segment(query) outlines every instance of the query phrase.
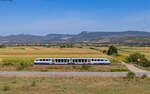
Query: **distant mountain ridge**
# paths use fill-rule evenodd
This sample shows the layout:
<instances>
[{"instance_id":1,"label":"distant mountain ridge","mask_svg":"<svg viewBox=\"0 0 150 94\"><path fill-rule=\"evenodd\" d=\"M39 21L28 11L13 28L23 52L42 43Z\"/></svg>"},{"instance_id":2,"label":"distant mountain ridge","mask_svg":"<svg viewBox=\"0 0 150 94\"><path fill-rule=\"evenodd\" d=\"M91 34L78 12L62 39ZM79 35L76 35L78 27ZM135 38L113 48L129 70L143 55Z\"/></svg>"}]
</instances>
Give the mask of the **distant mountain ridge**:
<instances>
[{"instance_id":1,"label":"distant mountain ridge","mask_svg":"<svg viewBox=\"0 0 150 94\"><path fill-rule=\"evenodd\" d=\"M0 43L3 44L38 44L55 43L72 43L76 42L93 43L106 43L123 44L129 44L133 43L138 44L150 44L150 32L138 31L133 31L115 32L90 32L84 31L78 34L71 34L73 35L65 34L49 34L45 36L40 36L24 34L14 35L4 36L0 36Z\"/></svg>"}]
</instances>

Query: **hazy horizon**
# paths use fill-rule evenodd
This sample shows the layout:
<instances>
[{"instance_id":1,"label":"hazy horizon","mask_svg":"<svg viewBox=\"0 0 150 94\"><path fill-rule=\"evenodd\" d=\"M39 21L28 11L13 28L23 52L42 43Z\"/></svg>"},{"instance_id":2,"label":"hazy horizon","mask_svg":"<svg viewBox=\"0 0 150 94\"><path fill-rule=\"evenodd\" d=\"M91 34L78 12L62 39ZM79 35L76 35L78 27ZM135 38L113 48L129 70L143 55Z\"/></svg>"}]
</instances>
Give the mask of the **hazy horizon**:
<instances>
[{"instance_id":1,"label":"hazy horizon","mask_svg":"<svg viewBox=\"0 0 150 94\"><path fill-rule=\"evenodd\" d=\"M39 35L40 34L34 34L22 33L14 34L0 35L0 36L4 36L5 38L5 36L18 35L27 35L40 36L45 36L51 34L61 34L70 35L74 35L79 34L83 32L132 32L136 31L137 32L147 32L149 31L144 31L132 30L128 30L124 31L83 31L76 33L70 33L72 34L66 33L51 33ZM149 32L149 33L150 33L150 32Z\"/></svg>"},{"instance_id":2,"label":"hazy horizon","mask_svg":"<svg viewBox=\"0 0 150 94\"><path fill-rule=\"evenodd\" d=\"M128 30L135 31L145 31L149 32L150 30L150 5L149 7L150 1L148 0L35 0L13 0L11 1L7 0L4 0L0 1L0 35L3 36L9 35L24 34L40 35L53 34L77 34L83 31L98 31L111 32L130 31Z\"/></svg>"}]
</instances>

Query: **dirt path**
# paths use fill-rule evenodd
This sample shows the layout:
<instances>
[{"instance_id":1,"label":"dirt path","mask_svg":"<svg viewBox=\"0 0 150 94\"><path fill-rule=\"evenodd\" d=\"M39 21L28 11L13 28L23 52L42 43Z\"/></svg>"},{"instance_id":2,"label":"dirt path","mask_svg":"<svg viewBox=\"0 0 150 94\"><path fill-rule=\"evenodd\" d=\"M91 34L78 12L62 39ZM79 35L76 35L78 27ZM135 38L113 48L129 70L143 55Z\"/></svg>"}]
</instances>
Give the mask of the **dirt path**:
<instances>
[{"instance_id":1,"label":"dirt path","mask_svg":"<svg viewBox=\"0 0 150 94\"><path fill-rule=\"evenodd\" d=\"M137 75L141 75L146 74L149 78L150 76L150 72L145 70L140 69L131 64L128 64L122 61L120 62L127 67L130 71L135 73Z\"/></svg>"},{"instance_id":2,"label":"dirt path","mask_svg":"<svg viewBox=\"0 0 150 94\"><path fill-rule=\"evenodd\" d=\"M130 71L135 73L136 72L148 72L148 71L140 69L134 66L135 65L128 64L122 61L122 64L126 66Z\"/></svg>"}]
</instances>

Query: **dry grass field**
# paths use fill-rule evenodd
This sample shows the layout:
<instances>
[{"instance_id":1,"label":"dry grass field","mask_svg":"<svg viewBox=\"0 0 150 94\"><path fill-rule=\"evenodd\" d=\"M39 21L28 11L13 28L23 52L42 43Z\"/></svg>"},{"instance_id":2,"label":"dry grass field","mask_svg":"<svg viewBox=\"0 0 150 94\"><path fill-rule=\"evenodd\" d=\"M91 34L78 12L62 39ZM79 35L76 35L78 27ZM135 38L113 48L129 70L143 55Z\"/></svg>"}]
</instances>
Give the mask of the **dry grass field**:
<instances>
[{"instance_id":1,"label":"dry grass field","mask_svg":"<svg viewBox=\"0 0 150 94\"><path fill-rule=\"evenodd\" d=\"M150 47L136 47L122 46L116 46L118 49L118 53L123 56L125 57L129 55L130 54L135 53L133 52L138 52L143 54L148 58L150 58ZM94 47L97 49L102 50L100 51L107 50L108 50L108 47Z\"/></svg>"},{"instance_id":2,"label":"dry grass field","mask_svg":"<svg viewBox=\"0 0 150 94\"><path fill-rule=\"evenodd\" d=\"M150 47L132 47L123 46L119 47L119 53L123 55L127 56L132 53L137 52L144 54L147 58L150 58Z\"/></svg>"},{"instance_id":3,"label":"dry grass field","mask_svg":"<svg viewBox=\"0 0 150 94\"><path fill-rule=\"evenodd\" d=\"M68 71L93 71L93 72L97 71L101 72L101 71L105 72L116 71L128 71L128 69L124 66L122 65L116 60L111 59L111 57L99 51L91 49L87 47L79 48L62 48L54 47L56 48L40 47L36 46L28 47L24 46L21 46L17 47L9 47L0 49L0 63L1 61L0 67L0 71L17 71L15 70L24 71ZM37 66L33 65L33 60L39 57L105 57L109 58L112 62L112 64L110 65L88 66L88 68L84 69L84 66L74 66L70 65L66 66L54 65L56 66ZM23 67L19 65L22 64L23 66Z\"/></svg>"},{"instance_id":4,"label":"dry grass field","mask_svg":"<svg viewBox=\"0 0 150 94\"><path fill-rule=\"evenodd\" d=\"M5 76L1 76L0 79L0 94L150 94L150 90L149 92L150 86L150 79L146 78L144 79L138 78L134 80L130 80L130 81L122 77L108 77L90 76L47 76L26 76L22 77L12 76L11 77Z\"/></svg>"}]
</instances>

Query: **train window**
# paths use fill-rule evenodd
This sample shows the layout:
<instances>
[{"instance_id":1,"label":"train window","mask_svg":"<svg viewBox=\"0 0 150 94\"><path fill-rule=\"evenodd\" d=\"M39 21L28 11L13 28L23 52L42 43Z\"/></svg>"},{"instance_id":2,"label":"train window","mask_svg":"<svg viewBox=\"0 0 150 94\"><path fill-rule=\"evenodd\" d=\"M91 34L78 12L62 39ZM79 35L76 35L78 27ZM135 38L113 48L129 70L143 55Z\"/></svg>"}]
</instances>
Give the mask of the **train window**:
<instances>
[{"instance_id":1,"label":"train window","mask_svg":"<svg viewBox=\"0 0 150 94\"><path fill-rule=\"evenodd\" d=\"M109 60L104 60L107 61Z\"/></svg>"},{"instance_id":2,"label":"train window","mask_svg":"<svg viewBox=\"0 0 150 94\"><path fill-rule=\"evenodd\" d=\"M80 60L83 62L84 62L84 59Z\"/></svg>"},{"instance_id":3,"label":"train window","mask_svg":"<svg viewBox=\"0 0 150 94\"><path fill-rule=\"evenodd\" d=\"M85 62L87 62L87 59L85 59Z\"/></svg>"},{"instance_id":4,"label":"train window","mask_svg":"<svg viewBox=\"0 0 150 94\"><path fill-rule=\"evenodd\" d=\"M38 59L36 59L36 61L41 61Z\"/></svg>"},{"instance_id":5,"label":"train window","mask_svg":"<svg viewBox=\"0 0 150 94\"><path fill-rule=\"evenodd\" d=\"M58 59L58 63L59 62L62 60Z\"/></svg>"},{"instance_id":6,"label":"train window","mask_svg":"<svg viewBox=\"0 0 150 94\"><path fill-rule=\"evenodd\" d=\"M75 58L75 62L78 62L77 58L76 60Z\"/></svg>"},{"instance_id":7,"label":"train window","mask_svg":"<svg viewBox=\"0 0 150 94\"><path fill-rule=\"evenodd\" d=\"M102 58L101 61L104 61Z\"/></svg>"},{"instance_id":8,"label":"train window","mask_svg":"<svg viewBox=\"0 0 150 94\"><path fill-rule=\"evenodd\" d=\"M92 59L92 61L95 61L95 59Z\"/></svg>"},{"instance_id":9,"label":"train window","mask_svg":"<svg viewBox=\"0 0 150 94\"><path fill-rule=\"evenodd\" d=\"M55 59L56 62L58 62L58 59Z\"/></svg>"},{"instance_id":10,"label":"train window","mask_svg":"<svg viewBox=\"0 0 150 94\"><path fill-rule=\"evenodd\" d=\"M75 58L75 62L78 62L77 58L76 60Z\"/></svg>"},{"instance_id":11,"label":"train window","mask_svg":"<svg viewBox=\"0 0 150 94\"><path fill-rule=\"evenodd\" d=\"M61 62L64 62L64 59L61 59Z\"/></svg>"},{"instance_id":12,"label":"train window","mask_svg":"<svg viewBox=\"0 0 150 94\"><path fill-rule=\"evenodd\" d=\"M77 62L77 59L73 59L73 62Z\"/></svg>"},{"instance_id":13,"label":"train window","mask_svg":"<svg viewBox=\"0 0 150 94\"><path fill-rule=\"evenodd\" d=\"M81 59L79 59L79 62L81 62Z\"/></svg>"}]
</instances>

